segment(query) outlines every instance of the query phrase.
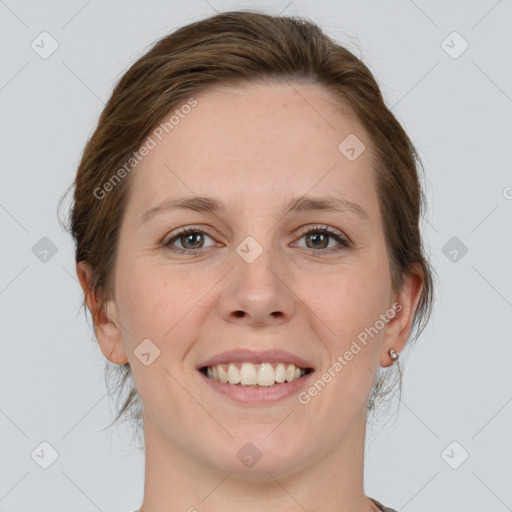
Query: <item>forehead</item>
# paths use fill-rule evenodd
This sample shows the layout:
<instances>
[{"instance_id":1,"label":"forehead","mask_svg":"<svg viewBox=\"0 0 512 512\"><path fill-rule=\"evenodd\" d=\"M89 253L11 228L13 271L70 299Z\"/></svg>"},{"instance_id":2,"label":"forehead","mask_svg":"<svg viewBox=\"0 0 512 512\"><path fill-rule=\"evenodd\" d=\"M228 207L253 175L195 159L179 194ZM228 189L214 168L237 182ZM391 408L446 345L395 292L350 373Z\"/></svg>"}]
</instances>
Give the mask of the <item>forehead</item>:
<instances>
[{"instance_id":1,"label":"forehead","mask_svg":"<svg viewBox=\"0 0 512 512\"><path fill-rule=\"evenodd\" d=\"M173 124L162 124L150 135L155 145L136 167L132 179L129 209L143 211L164 199L186 195L201 195L217 197L228 204L245 203L249 200L268 202L271 197L284 198L307 194L310 190L315 195L339 193L350 200L364 204L367 210L375 209L376 198L370 154L370 140L359 121L348 112L334 95L321 87L293 84L252 84L242 86L214 87L194 96L196 103L194 107L180 110L180 105L163 118L163 122L168 121L174 112ZM349 159L343 152L348 144L342 142L356 140L367 146L356 159ZM360 153L362 145L355 148Z\"/></svg>"}]
</instances>

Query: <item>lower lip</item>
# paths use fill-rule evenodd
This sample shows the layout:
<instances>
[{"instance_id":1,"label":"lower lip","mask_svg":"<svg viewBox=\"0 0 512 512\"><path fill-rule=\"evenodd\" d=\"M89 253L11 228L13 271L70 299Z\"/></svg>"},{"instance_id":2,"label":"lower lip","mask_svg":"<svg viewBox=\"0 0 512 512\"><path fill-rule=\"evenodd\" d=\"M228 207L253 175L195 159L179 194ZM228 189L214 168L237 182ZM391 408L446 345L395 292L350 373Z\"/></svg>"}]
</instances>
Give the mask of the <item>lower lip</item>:
<instances>
[{"instance_id":1,"label":"lower lip","mask_svg":"<svg viewBox=\"0 0 512 512\"><path fill-rule=\"evenodd\" d=\"M217 380L208 377L199 371L198 373L213 390L226 396L239 404L246 405L262 405L274 403L287 398L298 393L303 388L306 386L314 372L312 371L298 379L290 382L285 382L266 387L256 387L235 385L227 383L223 383Z\"/></svg>"}]
</instances>

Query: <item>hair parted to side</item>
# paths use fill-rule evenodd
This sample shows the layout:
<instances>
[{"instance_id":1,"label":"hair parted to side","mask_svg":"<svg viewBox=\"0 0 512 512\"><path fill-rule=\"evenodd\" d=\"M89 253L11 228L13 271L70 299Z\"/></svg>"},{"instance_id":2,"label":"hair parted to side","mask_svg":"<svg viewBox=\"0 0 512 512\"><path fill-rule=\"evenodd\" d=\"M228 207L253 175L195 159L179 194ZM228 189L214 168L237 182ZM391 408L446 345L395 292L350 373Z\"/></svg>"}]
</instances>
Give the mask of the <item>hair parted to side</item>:
<instances>
[{"instance_id":1,"label":"hair parted to side","mask_svg":"<svg viewBox=\"0 0 512 512\"><path fill-rule=\"evenodd\" d=\"M424 252L419 223L425 207L425 200L418 171L423 169L415 148L399 122L385 104L377 83L369 69L352 53L329 37L313 22L300 17L274 16L255 11L233 11L218 14L183 27L157 41L118 81L84 150L74 182L74 196L69 212L70 230L74 240L76 262L86 261L92 268L90 291L98 296L98 309L91 312L93 318L113 296L115 267L120 225L128 201L132 171L99 200L97 192L131 157L141 146L150 133L170 111L211 86L246 84L262 82L319 85L331 91L362 124L370 136L376 184L390 264L393 292L401 290L403 276L414 271L423 277L423 289L415 312L412 330L416 329L415 341L426 325L431 315L433 296L433 271ZM141 425L141 401L132 383L113 424L127 412ZM368 411L373 411L377 400L390 394L384 390L394 367L401 368L395 363L390 369L378 375L368 401ZM114 373L119 394L131 376L130 364L116 365L107 362L107 374ZM84 295L84 313L88 309ZM398 383L401 392L401 374Z\"/></svg>"}]
</instances>

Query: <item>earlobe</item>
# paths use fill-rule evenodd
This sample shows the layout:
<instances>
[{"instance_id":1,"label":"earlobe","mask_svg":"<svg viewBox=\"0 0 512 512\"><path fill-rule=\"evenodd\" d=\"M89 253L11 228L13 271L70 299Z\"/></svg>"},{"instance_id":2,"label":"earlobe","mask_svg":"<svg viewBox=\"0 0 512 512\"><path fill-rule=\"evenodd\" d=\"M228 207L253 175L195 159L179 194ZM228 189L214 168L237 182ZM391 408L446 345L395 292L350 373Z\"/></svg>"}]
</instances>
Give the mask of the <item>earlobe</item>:
<instances>
[{"instance_id":1,"label":"earlobe","mask_svg":"<svg viewBox=\"0 0 512 512\"><path fill-rule=\"evenodd\" d=\"M396 313L387 323L382 342L382 349L380 359L380 366L385 367L392 365L396 359L393 358L389 351L393 350L396 354L402 352L408 340L411 330L415 312L420 298L423 285L423 279L421 273L413 272L404 276L402 288L395 301L391 306Z\"/></svg>"},{"instance_id":2,"label":"earlobe","mask_svg":"<svg viewBox=\"0 0 512 512\"><path fill-rule=\"evenodd\" d=\"M115 303L111 301L107 301L103 308L98 309L99 300L98 297L99 291L90 289L91 277L92 270L89 264L83 261L76 264L76 271L82 288L86 298L86 302L92 316L96 337L103 355L112 363L121 365L128 363L128 360L122 339L121 331L115 318L117 318L115 307Z\"/></svg>"}]
</instances>

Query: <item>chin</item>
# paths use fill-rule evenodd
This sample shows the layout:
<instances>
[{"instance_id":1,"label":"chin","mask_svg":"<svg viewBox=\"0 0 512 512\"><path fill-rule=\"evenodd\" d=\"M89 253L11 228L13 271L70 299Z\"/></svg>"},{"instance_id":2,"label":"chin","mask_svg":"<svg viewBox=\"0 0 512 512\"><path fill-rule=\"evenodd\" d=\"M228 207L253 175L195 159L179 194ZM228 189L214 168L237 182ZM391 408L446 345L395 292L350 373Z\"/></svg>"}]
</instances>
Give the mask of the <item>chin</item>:
<instances>
[{"instance_id":1,"label":"chin","mask_svg":"<svg viewBox=\"0 0 512 512\"><path fill-rule=\"evenodd\" d=\"M212 443L207 447L209 454L210 463L223 472L230 472L234 476L249 480L269 480L269 472L275 477L280 476L282 477L295 472L306 462L307 455L304 451L304 447L308 445L304 440L297 439L293 441L293 437L284 429L280 436L276 431L272 432L273 427L266 425L255 432L254 425L249 429L240 431L231 439L217 449L213 448Z\"/></svg>"}]
</instances>

